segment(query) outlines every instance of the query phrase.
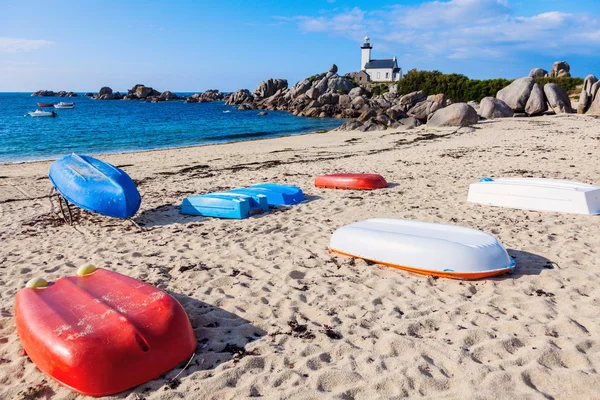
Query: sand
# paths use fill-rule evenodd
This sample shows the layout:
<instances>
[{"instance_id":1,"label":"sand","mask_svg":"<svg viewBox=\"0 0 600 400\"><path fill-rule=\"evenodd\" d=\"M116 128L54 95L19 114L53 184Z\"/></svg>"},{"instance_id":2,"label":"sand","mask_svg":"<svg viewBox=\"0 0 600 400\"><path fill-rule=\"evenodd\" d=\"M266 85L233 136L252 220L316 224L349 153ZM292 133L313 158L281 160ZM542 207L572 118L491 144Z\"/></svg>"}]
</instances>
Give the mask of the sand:
<instances>
[{"instance_id":1,"label":"sand","mask_svg":"<svg viewBox=\"0 0 600 400\"><path fill-rule=\"evenodd\" d=\"M79 396L46 377L23 355L16 332L13 313L15 293L32 277L42 276L49 280L72 274L85 261L140 279L173 294L185 307L199 341L196 357L184 372L180 368L112 399L233 399L255 397L270 399L385 399L389 398L482 399L589 399L600 397L600 226L598 217L495 208L465 202L469 184L484 176L534 176L600 183L600 118L572 115L481 122L472 130L433 130L422 127L408 131L334 132L211 146L101 156L107 161L124 168L137 182L144 201L135 220L146 229L142 233L130 223L76 211L76 225L67 227L49 207L48 162L0 165L0 398L74 399ZM394 217L455 224L484 230L500 239L519 265L515 274L477 281L435 279L328 254L327 247L331 233L340 226L372 217ZM185 196L266 181L293 184L301 187L310 201L289 209L237 221L179 215L178 206ZM389 188L371 192L325 190L312 187L315 175L336 172L378 172L391 183Z\"/></svg>"}]
</instances>

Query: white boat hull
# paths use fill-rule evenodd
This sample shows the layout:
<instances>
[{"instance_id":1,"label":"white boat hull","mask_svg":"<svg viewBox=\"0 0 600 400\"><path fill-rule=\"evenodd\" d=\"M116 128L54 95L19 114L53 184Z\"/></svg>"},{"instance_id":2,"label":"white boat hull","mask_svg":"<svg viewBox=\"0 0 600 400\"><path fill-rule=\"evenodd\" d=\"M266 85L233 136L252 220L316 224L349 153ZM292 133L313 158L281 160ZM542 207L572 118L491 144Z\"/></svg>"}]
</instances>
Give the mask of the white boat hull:
<instances>
[{"instance_id":1,"label":"white boat hull","mask_svg":"<svg viewBox=\"0 0 600 400\"><path fill-rule=\"evenodd\" d=\"M51 112L28 112L29 116L34 117L54 117L55 115Z\"/></svg>"},{"instance_id":2,"label":"white boat hull","mask_svg":"<svg viewBox=\"0 0 600 400\"><path fill-rule=\"evenodd\" d=\"M409 271L428 275L459 279L478 279L513 271L516 265L500 242L492 236L481 231L458 226L397 219L370 219L342 227L335 231L330 240L329 249L334 252Z\"/></svg>"},{"instance_id":3,"label":"white boat hull","mask_svg":"<svg viewBox=\"0 0 600 400\"><path fill-rule=\"evenodd\" d=\"M477 203L511 208L540 211L550 211L591 215L600 214L600 187L569 180L558 180L539 178L501 178L490 180L485 179L481 181L470 185L467 201Z\"/></svg>"}]
</instances>

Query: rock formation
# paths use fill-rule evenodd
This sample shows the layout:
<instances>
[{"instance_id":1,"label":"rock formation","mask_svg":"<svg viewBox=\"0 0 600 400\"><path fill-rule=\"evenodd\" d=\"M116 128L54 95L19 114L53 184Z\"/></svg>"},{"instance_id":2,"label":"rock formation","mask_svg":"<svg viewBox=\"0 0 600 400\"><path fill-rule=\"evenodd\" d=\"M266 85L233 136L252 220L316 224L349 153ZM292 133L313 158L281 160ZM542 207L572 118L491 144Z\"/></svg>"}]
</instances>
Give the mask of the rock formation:
<instances>
[{"instance_id":1,"label":"rock formation","mask_svg":"<svg viewBox=\"0 0 600 400\"><path fill-rule=\"evenodd\" d=\"M166 92L161 93L159 97L160 102L161 101L165 101L174 100L178 99L178 96L173 93L169 91L164 91Z\"/></svg>"},{"instance_id":2,"label":"rock formation","mask_svg":"<svg viewBox=\"0 0 600 400\"><path fill-rule=\"evenodd\" d=\"M544 90L538 83L534 83L530 94L525 107L525 113L530 116L539 115L548 110L547 102L544 94Z\"/></svg>"},{"instance_id":3,"label":"rock formation","mask_svg":"<svg viewBox=\"0 0 600 400\"><path fill-rule=\"evenodd\" d=\"M197 93L185 99L185 103L202 103L216 101L224 100L225 98L224 94L218 90L214 89L209 89L202 93Z\"/></svg>"},{"instance_id":4,"label":"rock formation","mask_svg":"<svg viewBox=\"0 0 600 400\"><path fill-rule=\"evenodd\" d=\"M435 101L431 100L426 100L416 104L407 111L407 115L411 116L423 121L427 121L428 117L439 109L443 108L442 105Z\"/></svg>"},{"instance_id":5,"label":"rock formation","mask_svg":"<svg viewBox=\"0 0 600 400\"><path fill-rule=\"evenodd\" d=\"M270 79L261 82L254 91L252 95L255 98L261 98L263 99L274 95L277 91L282 90L287 90L288 86L287 80L283 79Z\"/></svg>"},{"instance_id":6,"label":"rock formation","mask_svg":"<svg viewBox=\"0 0 600 400\"><path fill-rule=\"evenodd\" d=\"M570 68L569 64L565 61L558 61L554 63L550 72L549 77L571 77L570 72Z\"/></svg>"},{"instance_id":7,"label":"rock formation","mask_svg":"<svg viewBox=\"0 0 600 400\"><path fill-rule=\"evenodd\" d=\"M427 122L427 127L438 127L455 126L459 127L472 125L477 123L479 119L477 112L472 107L465 103L456 103L443 108L442 108L433 113Z\"/></svg>"},{"instance_id":8,"label":"rock formation","mask_svg":"<svg viewBox=\"0 0 600 400\"><path fill-rule=\"evenodd\" d=\"M539 68L534 68L530 71L529 76L530 77L535 79L538 78L543 78L548 77L548 73L546 70Z\"/></svg>"},{"instance_id":9,"label":"rock formation","mask_svg":"<svg viewBox=\"0 0 600 400\"><path fill-rule=\"evenodd\" d=\"M252 103L254 99L249 90L247 89L240 89L235 92L234 93L229 95L226 100L226 104L230 105L231 104L241 104Z\"/></svg>"},{"instance_id":10,"label":"rock formation","mask_svg":"<svg viewBox=\"0 0 600 400\"><path fill-rule=\"evenodd\" d=\"M67 92L68 91L62 91L56 92L49 90L39 90L30 95L33 97L77 97L79 96L75 93L71 91Z\"/></svg>"},{"instance_id":11,"label":"rock formation","mask_svg":"<svg viewBox=\"0 0 600 400\"><path fill-rule=\"evenodd\" d=\"M568 95L561 87L554 83L549 83L544 86L544 92L548 102L552 108L557 114L562 113L572 113L574 112L572 108L570 100Z\"/></svg>"},{"instance_id":12,"label":"rock formation","mask_svg":"<svg viewBox=\"0 0 600 400\"><path fill-rule=\"evenodd\" d=\"M512 117L514 114L513 110L503 101L499 99L492 97L485 97L480 103L479 115L487 119L492 119L501 118Z\"/></svg>"},{"instance_id":13,"label":"rock formation","mask_svg":"<svg viewBox=\"0 0 600 400\"><path fill-rule=\"evenodd\" d=\"M533 78L527 77L514 80L510 85L498 91L496 97L504 102L515 112L524 112L529 98L535 82Z\"/></svg>"},{"instance_id":14,"label":"rock formation","mask_svg":"<svg viewBox=\"0 0 600 400\"><path fill-rule=\"evenodd\" d=\"M593 75L588 75L585 79L581 94L580 93L579 105L577 111L580 115L586 112L593 101L595 93L594 94L593 88L596 87L596 92L600 85L596 85L599 80Z\"/></svg>"}]
</instances>

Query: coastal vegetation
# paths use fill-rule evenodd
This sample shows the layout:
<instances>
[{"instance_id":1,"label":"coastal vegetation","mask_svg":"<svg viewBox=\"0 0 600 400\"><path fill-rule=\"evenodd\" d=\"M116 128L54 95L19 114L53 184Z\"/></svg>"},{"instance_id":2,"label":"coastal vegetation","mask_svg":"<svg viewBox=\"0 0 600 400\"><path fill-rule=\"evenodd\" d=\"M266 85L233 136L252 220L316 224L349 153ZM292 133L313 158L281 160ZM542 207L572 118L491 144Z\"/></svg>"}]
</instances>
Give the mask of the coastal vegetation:
<instances>
[{"instance_id":1,"label":"coastal vegetation","mask_svg":"<svg viewBox=\"0 0 600 400\"><path fill-rule=\"evenodd\" d=\"M509 85L514 81L502 78L482 80L469 79L467 76L459 74L445 74L437 70L431 71L420 71L412 68L398 84L398 94L403 95L416 91L422 91L428 95L433 95L439 93L444 93L447 98L455 102L481 101L485 97L495 97L498 91ZM565 77L543 77L541 78L536 78L536 82L543 86L548 83L555 83L567 92L571 92L584 82L581 78Z\"/></svg>"}]
</instances>

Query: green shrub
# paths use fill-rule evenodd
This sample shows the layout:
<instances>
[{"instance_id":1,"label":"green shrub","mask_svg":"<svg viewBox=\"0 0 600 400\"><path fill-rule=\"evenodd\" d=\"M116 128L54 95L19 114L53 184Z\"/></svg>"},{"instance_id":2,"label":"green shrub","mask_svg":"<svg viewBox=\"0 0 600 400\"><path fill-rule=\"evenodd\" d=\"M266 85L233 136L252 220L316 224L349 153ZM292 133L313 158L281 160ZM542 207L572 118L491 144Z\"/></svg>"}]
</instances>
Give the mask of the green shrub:
<instances>
[{"instance_id":1,"label":"green shrub","mask_svg":"<svg viewBox=\"0 0 600 400\"><path fill-rule=\"evenodd\" d=\"M373 87L372 94L374 96L381 95L387 92L389 92L389 88L388 85L384 84L380 84Z\"/></svg>"},{"instance_id":2,"label":"green shrub","mask_svg":"<svg viewBox=\"0 0 600 400\"><path fill-rule=\"evenodd\" d=\"M558 77L552 78L546 77L548 78L538 78L534 80L542 86L548 83L555 83L568 93L571 92L578 91L576 86L582 85L584 81L582 78L576 77Z\"/></svg>"},{"instance_id":3,"label":"green shrub","mask_svg":"<svg viewBox=\"0 0 600 400\"><path fill-rule=\"evenodd\" d=\"M414 69L408 72L398 84L398 91L401 95L420 90L428 95L444 93L446 97L454 102L467 102L473 100L478 101L487 96L495 96L497 91L508 85L512 81L504 79L474 80L460 74L444 74L439 71L418 71Z\"/></svg>"},{"instance_id":4,"label":"green shrub","mask_svg":"<svg viewBox=\"0 0 600 400\"><path fill-rule=\"evenodd\" d=\"M474 80L460 74L444 74L439 71L419 71L412 68L398 84L398 94L403 95L420 90L429 95L441 93L445 94L447 98L455 102L481 101L484 97L491 96L495 97L499 90L509 85L514 80L509 80L501 78L482 80ZM567 92L572 92L576 90L577 86L583 83L582 78L539 78L535 81L542 86L550 82L556 83Z\"/></svg>"},{"instance_id":5,"label":"green shrub","mask_svg":"<svg viewBox=\"0 0 600 400\"><path fill-rule=\"evenodd\" d=\"M313 82L316 78L316 77L317 76L313 75L308 78L309 82Z\"/></svg>"}]
</instances>

